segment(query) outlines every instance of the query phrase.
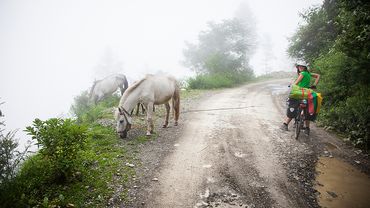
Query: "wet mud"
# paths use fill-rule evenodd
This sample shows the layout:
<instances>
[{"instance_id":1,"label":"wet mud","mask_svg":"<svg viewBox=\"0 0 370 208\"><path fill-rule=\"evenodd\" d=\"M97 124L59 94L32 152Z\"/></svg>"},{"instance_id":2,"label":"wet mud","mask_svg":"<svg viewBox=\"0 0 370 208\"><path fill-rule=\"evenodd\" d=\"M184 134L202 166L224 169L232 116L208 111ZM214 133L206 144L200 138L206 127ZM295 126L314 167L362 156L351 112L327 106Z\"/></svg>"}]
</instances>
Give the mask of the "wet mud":
<instances>
[{"instance_id":1,"label":"wet mud","mask_svg":"<svg viewBox=\"0 0 370 208\"><path fill-rule=\"evenodd\" d=\"M336 158L326 157L320 157L317 163L316 169L317 173L316 182L316 189L319 193L318 200L320 206L330 208L345 208L352 207L363 208L370 207L370 177L350 164Z\"/></svg>"}]
</instances>

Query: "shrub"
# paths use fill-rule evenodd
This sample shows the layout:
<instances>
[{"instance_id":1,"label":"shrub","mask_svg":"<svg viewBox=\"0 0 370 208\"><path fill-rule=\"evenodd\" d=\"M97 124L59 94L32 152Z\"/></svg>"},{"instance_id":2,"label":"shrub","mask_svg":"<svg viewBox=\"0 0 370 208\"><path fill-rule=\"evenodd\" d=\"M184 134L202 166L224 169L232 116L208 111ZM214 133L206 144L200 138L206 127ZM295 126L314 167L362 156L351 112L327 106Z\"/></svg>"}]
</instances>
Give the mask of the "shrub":
<instances>
[{"instance_id":1,"label":"shrub","mask_svg":"<svg viewBox=\"0 0 370 208\"><path fill-rule=\"evenodd\" d=\"M234 73L224 74L219 73L215 74L202 74L198 75L194 78L189 78L188 81L188 87L192 89L205 89L224 88L231 87L242 83L247 81L251 79L249 75L242 73Z\"/></svg>"},{"instance_id":2,"label":"shrub","mask_svg":"<svg viewBox=\"0 0 370 208\"><path fill-rule=\"evenodd\" d=\"M16 175L16 173L21 162L25 159L29 149L30 145L26 146L24 150L22 151L17 150L18 146L19 148L19 143L14 139L16 131L11 131L4 135L2 134L2 130L0 130L0 185L7 182L12 180Z\"/></svg>"},{"instance_id":3,"label":"shrub","mask_svg":"<svg viewBox=\"0 0 370 208\"><path fill-rule=\"evenodd\" d=\"M39 119L35 119L32 126L26 127L26 132L33 137L31 138L37 140L37 145L41 146L39 152L43 157L46 160L50 161L53 167L52 168L53 175L56 182L65 182L71 175L75 168L75 162L79 151L84 148L87 136L87 129L83 126L77 125L70 119L65 120L58 118L53 118L46 121L42 121Z\"/></svg>"},{"instance_id":4,"label":"shrub","mask_svg":"<svg viewBox=\"0 0 370 208\"><path fill-rule=\"evenodd\" d=\"M89 101L88 91L83 91L82 93L74 98L74 104L72 105L70 110L74 117L75 116L77 118L77 122L82 122L82 118L85 113L91 108L91 104Z\"/></svg>"},{"instance_id":5,"label":"shrub","mask_svg":"<svg viewBox=\"0 0 370 208\"><path fill-rule=\"evenodd\" d=\"M74 103L71 108L71 113L76 117L77 121L77 123L84 123L89 124L94 122L99 119L111 116L113 114L110 112L107 114L107 109L109 108L118 106L120 96L116 95L109 96L97 104L96 105L89 102L88 94L85 90L82 94L74 98Z\"/></svg>"},{"instance_id":6,"label":"shrub","mask_svg":"<svg viewBox=\"0 0 370 208\"><path fill-rule=\"evenodd\" d=\"M369 88L363 88L359 89L356 95L349 97L345 100L334 105L326 106L323 110L320 116L320 120L324 125L328 125L334 127L340 132L346 133L349 137L354 145L365 148L365 149L369 150L370 142L370 122L369 124L370 116L370 97L368 93L370 90Z\"/></svg>"}]
</instances>

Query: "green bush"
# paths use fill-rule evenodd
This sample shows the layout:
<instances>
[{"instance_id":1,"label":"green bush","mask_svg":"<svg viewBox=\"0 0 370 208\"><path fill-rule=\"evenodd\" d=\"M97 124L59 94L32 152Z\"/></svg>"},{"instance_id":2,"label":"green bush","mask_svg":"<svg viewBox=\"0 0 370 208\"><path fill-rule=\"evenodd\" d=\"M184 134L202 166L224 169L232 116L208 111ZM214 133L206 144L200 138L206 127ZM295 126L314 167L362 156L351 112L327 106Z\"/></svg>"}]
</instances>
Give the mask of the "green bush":
<instances>
[{"instance_id":1,"label":"green bush","mask_svg":"<svg viewBox=\"0 0 370 208\"><path fill-rule=\"evenodd\" d=\"M83 91L82 93L74 98L74 102L71 107L70 110L71 114L77 118L77 122L81 123L83 115L90 109L92 105L89 100L89 96L87 91Z\"/></svg>"},{"instance_id":2,"label":"green bush","mask_svg":"<svg viewBox=\"0 0 370 208\"><path fill-rule=\"evenodd\" d=\"M334 105L329 106L325 106L320 116L320 121L325 125L332 126L340 132L346 133L349 137L354 145L364 148L368 150L370 146L370 113L370 96L368 93L370 90L370 88L363 88L358 91L356 95L349 97L345 100Z\"/></svg>"},{"instance_id":3,"label":"green bush","mask_svg":"<svg viewBox=\"0 0 370 208\"><path fill-rule=\"evenodd\" d=\"M235 73L223 74L220 73L216 74L202 74L198 75L194 78L189 78L188 81L188 87L191 89L208 89L223 88L232 87L239 84L243 83L249 80L250 76L247 75L242 73L234 74Z\"/></svg>"},{"instance_id":4,"label":"green bush","mask_svg":"<svg viewBox=\"0 0 370 208\"><path fill-rule=\"evenodd\" d=\"M109 108L118 106L120 96L116 95L113 95L106 98L97 104L92 104L89 100L87 91L83 91L82 94L74 98L74 103L71 108L71 113L76 117L77 121L77 123L84 123L89 124L94 122L99 119L112 116L112 113L110 112L107 113L107 109Z\"/></svg>"},{"instance_id":5,"label":"green bush","mask_svg":"<svg viewBox=\"0 0 370 208\"><path fill-rule=\"evenodd\" d=\"M57 118L53 118L46 121L42 121L39 119L35 119L32 126L26 127L26 132L33 137L31 138L37 140L37 145L41 146L39 152L46 160L50 161L53 166L51 170L53 172L56 182L66 182L75 170L75 162L79 151L84 148L87 136L87 128L83 126L77 125L70 119L65 120Z\"/></svg>"}]
</instances>

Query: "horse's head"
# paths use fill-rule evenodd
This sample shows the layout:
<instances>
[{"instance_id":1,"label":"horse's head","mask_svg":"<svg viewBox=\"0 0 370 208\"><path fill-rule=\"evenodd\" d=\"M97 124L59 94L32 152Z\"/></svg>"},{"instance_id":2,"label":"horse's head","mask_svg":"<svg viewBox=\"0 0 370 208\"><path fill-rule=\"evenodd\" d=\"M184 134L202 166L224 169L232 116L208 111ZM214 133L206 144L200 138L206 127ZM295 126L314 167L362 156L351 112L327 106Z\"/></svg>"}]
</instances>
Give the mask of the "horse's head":
<instances>
[{"instance_id":1,"label":"horse's head","mask_svg":"<svg viewBox=\"0 0 370 208\"><path fill-rule=\"evenodd\" d=\"M129 113L122 107L118 107L118 110L116 114L117 126L117 132L121 138L125 138L127 137L127 133L131 128L132 120Z\"/></svg>"}]
</instances>

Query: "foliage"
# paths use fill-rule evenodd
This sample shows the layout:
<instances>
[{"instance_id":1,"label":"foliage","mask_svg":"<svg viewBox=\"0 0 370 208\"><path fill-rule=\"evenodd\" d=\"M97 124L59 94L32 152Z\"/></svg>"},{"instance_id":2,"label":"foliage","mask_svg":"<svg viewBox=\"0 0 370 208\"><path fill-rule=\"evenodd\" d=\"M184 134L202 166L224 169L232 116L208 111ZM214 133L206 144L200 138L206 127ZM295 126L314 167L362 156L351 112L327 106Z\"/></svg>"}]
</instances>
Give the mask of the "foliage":
<instances>
[{"instance_id":1,"label":"foliage","mask_svg":"<svg viewBox=\"0 0 370 208\"><path fill-rule=\"evenodd\" d=\"M71 107L71 112L76 118L78 123L84 123L88 124L94 122L99 119L109 117L113 114L111 112L107 112L107 109L118 106L120 96L116 95L113 95L106 98L102 101L95 105L90 102L89 99L87 91L83 91L80 95L75 97L74 99L74 103Z\"/></svg>"},{"instance_id":2,"label":"foliage","mask_svg":"<svg viewBox=\"0 0 370 208\"><path fill-rule=\"evenodd\" d=\"M5 122L3 118L0 122L0 186L4 186L15 177L20 163L25 159L29 149L30 145L25 146L23 151L18 150L19 146L18 142L15 138L16 131L10 131L4 134L5 128L4 130ZM0 118L4 116L0 109ZM0 102L0 105L4 104L4 102Z\"/></svg>"},{"instance_id":3,"label":"foliage","mask_svg":"<svg viewBox=\"0 0 370 208\"><path fill-rule=\"evenodd\" d=\"M370 112L370 96L369 94L370 88L364 88L360 89L356 96L352 96L343 101L338 102L334 107L325 106L325 110L323 112L321 116L321 122L329 125L347 134L354 145L368 149L369 142L368 140L370 132L370 114L367 112Z\"/></svg>"},{"instance_id":4,"label":"foliage","mask_svg":"<svg viewBox=\"0 0 370 208\"><path fill-rule=\"evenodd\" d=\"M70 110L73 116L74 116L77 118L77 122L81 123L83 115L86 114L89 109L90 109L91 103L89 99L89 96L88 91L83 91L81 94L75 97L74 98L74 102L71 107Z\"/></svg>"},{"instance_id":5,"label":"foliage","mask_svg":"<svg viewBox=\"0 0 370 208\"><path fill-rule=\"evenodd\" d=\"M87 129L83 126L77 125L70 119L65 120L58 118L53 118L46 121L43 121L39 119L35 119L32 126L26 127L26 131L33 139L37 140L37 145L41 146L39 153L45 160L49 161L53 166L51 170L53 172L56 182L64 182L69 179L76 168L76 161L79 151L84 148L87 136Z\"/></svg>"},{"instance_id":6,"label":"foliage","mask_svg":"<svg viewBox=\"0 0 370 208\"><path fill-rule=\"evenodd\" d=\"M124 184L134 173L133 169L124 164L128 162L133 163L132 155L127 154L127 149L122 141L118 139L114 130L110 128L97 125L91 125L88 130L88 138L86 139L85 148L78 152L78 156L75 160L75 169L78 170L72 174L70 180L63 184L55 183L53 174L54 164L39 153L32 156L23 163L19 172L14 180L5 188L0 190L0 203L5 207L26 207L30 206L45 207L60 206L65 207L68 203L72 203L77 207L103 207L112 196L115 190L110 187L110 184ZM123 189L119 196L124 201L127 192Z\"/></svg>"},{"instance_id":7,"label":"foliage","mask_svg":"<svg viewBox=\"0 0 370 208\"><path fill-rule=\"evenodd\" d=\"M19 164L26 158L26 154L28 151L29 146L26 146L25 150L21 151L17 150L18 146L19 148L19 143L14 139L16 131L11 131L5 134L6 135L2 134L2 130L1 128L0 135L0 185L7 182L12 180L15 176L18 169Z\"/></svg>"},{"instance_id":8,"label":"foliage","mask_svg":"<svg viewBox=\"0 0 370 208\"><path fill-rule=\"evenodd\" d=\"M224 74L218 73L216 74L209 74L199 75L194 78L189 78L188 81L188 87L191 89L206 89L223 88L235 86L236 84L240 84L251 79L244 73L239 73L238 72L239 76L235 74Z\"/></svg>"},{"instance_id":9,"label":"foliage","mask_svg":"<svg viewBox=\"0 0 370 208\"><path fill-rule=\"evenodd\" d=\"M240 81L239 77L242 77L242 79L247 80L253 77L253 72L249 66L249 58L253 51L254 47L252 40L252 33L244 23L244 22L237 18L229 20L225 20L220 23L209 23L207 30L201 32L198 37L198 44L187 43L186 47L184 50L185 61L184 62L185 66L189 67L196 72L198 76L189 80L192 83L196 83L191 86L200 86L203 88L211 88L224 86L230 86ZM216 81L220 81L219 86L218 86ZM228 77L222 77L226 75Z\"/></svg>"},{"instance_id":10,"label":"foliage","mask_svg":"<svg viewBox=\"0 0 370 208\"><path fill-rule=\"evenodd\" d=\"M289 50L290 55L311 62L317 72L321 74L322 79L317 89L322 92L324 96L324 104L322 114L319 119L326 125L334 126L339 131L348 134L354 143L368 149L370 142L369 133L370 129L367 123L369 123L369 102L369 96L364 92L369 91L370 78L368 68L370 64L370 2L362 0L351 1L341 0L325 0L321 7L310 9L302 16L307 23L301 26L295 35L291 39Z\"/></svg>"},{"instance_id":11,"label":"foliage","mask_svg":"<svg viewBox=\"0 0 370 208\"><path fill-rule=\"evenodd\" d=\"M18 150L19 146L18 142L15 138L16 131L10 131L4 134L5 129L3 128L5 125L5 121L0 119L0 204L5 204L3 200L10 198L14 196L9 197L9 188L13 186L13 182L18 172L19 167L22 161L26 160L26 155L30 146L30 145L25 146L23 151ZM0 109L0 117L4 116ZM5 102L1 102L0 105L1 105ZM8 197L4 196L8 195Z\"/></svg>"}]
</instances>

